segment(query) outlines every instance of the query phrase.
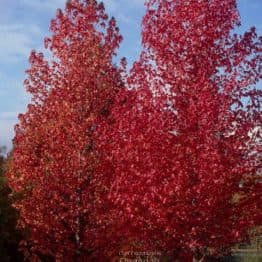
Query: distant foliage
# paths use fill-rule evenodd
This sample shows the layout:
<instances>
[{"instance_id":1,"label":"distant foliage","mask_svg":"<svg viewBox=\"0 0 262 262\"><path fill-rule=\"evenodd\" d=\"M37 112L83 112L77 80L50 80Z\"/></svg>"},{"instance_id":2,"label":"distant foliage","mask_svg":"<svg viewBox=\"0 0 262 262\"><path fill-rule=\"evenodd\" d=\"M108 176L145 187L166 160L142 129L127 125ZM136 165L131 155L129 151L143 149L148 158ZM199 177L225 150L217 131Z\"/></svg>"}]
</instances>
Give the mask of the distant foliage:
<instances>
[{"instance_id":1,"label":"distant foliage","mask_svg":"<svg viewBox=\"0 0 262 262\"><path fill-rule=\"evenodd\" d=\"M23 261L22 253L18 252L19 243L22 239L22 234L16 229L16 225L18 217L17 211L12 207L12 200L10 196L11 190L8 186L6 182L5 172L6 170L6 164L7 158L3 155L4 151L4 148L0 148L0 262L7 262L12 261L16 262Z\"/></svg>"}]
</instances>

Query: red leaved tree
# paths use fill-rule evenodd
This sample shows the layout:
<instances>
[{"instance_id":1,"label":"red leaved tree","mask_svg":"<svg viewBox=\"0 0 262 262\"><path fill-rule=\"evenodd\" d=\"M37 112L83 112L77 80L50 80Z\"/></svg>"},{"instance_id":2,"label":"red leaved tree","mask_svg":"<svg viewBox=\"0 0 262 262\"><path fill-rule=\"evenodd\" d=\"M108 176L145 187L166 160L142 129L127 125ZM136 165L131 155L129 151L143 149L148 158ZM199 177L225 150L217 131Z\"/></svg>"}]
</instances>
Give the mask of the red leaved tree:
<instances>
[{"instance_id":1,"label":"red leaved tree","mask_svg":"<svg viewBox=\"0 0 262 262\"><path fill-rule=\"evenodd\" d=\"M28 105L27 113L18 115L20 121L15 130L14 147L9 174L10 185L15 192L23 192L23 199L15 204L20 212L19 226L29 228L29 237L22 244L26 255L32 259L44 256L54 257L60 261L77 261L102 256L106 245L111 244L104 229L106 225L100 223L100 218L96 216L94 210L107 216L107 207L99 202L98 195L102 195L107 189L99 181L99 174L95 172L98 162L93 135L98 117L106 118L111 104L121 85L120 77L121 71L113 65L112 59L121 40L114 18L109 20L104 10L103 4L99 4L95 1L83 1L73 0L68 2L64 11L58 10L55 18L51 22L52 37L45 39L45 45L53 55L50 61L46 60L41 53L32 52L30 58L31 69L27 70L28 77L25 81L25 87L32 96L32 103Z\"/></svg>"},{"instance_id":2,"label":"red leaved tree","mask_svg":"<svg viewBox=\"0 0 262 262\"><path fill-rule=\"evenodd\" d=\"M258 173L261 162L261 145L258 133L254 142L252 136L262 122L260 107L262 90L255 87L261 77L261 38L257 37L256 30L252 28L242 36L231 33L232 29L240 24L239 16L235 0L190 0L186 1L172 0L151 0L146 3L147 9L142 26L143 50L139 60L135 63L127 80L128 85L133 88L132 95L122 92L112 110L110 125L100 122L97 134L100 140L99 149L104 159L100 168L106 170L110 167L113 181L109 198L115 206L115 212L119 214L119 230L136 249L164 251L177 258L187 261L193 258L202 259L206 256L221 254L237 243L246 240L249 229L261 223L261 180Z\"/></svg>"},{"instance_id":3,"label":"red leaved tree","mask_svg":"<svg viewBox=\"0 0 262 262\"><path fill-rule=\"evenodd\" d=\"M121 40L114 20L107 22L103 7L94 1L82 1L72 0L67 5L65 12L59 11L51 26L54 35L45 42L55 56L51 62L46 62L41 54L32 53L30 60L32 66L25 84L33 96L33 101L25 115L20 115L20 122L16 129L15 146L9 174L10 184L14 191L23 191L24 199L16 204L21 214L20 225L30 229L30 237L23 245L33 255L50 255L65 261L100 259L104 261L107 253L115 254L118 249L125 248L144 251L162 251L183 261L198 259L223 252L233 245L246 239L248 230L261 223L260 185L258 175L261 146L256 138L253 142L252 137L262 122L260 108L261 90L256 89L255 85L261 77L261 41L254 28L242 36L232 35L231 30L240 23L235 0L149 0L142 26L143 52L125 81L121 81L121 71L112 65L112 57ZM122 83L126 83L126 88L121 89Z\"/></svg>"}]
</instances>

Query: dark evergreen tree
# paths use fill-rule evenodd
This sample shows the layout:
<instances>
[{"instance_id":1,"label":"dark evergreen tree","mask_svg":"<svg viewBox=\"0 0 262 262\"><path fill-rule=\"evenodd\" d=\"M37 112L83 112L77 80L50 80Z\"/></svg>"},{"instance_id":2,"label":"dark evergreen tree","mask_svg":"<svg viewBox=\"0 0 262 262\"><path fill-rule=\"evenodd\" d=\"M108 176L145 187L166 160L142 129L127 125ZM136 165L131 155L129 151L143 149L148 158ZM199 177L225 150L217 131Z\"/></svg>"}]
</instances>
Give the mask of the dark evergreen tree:
<instances>
[{"instance_id":1,"label":"dark evergreen tree","mask_svg":"<svg viewBox=\"0 0 262 262\"><path fill-rule=\"evenodd\" d=\"M5 149L2 147L0 150L0 262L9 262L13 261L16 262L23 261L22 253L20 253L18 249L18 245L22 237L22 233L16 229L16 225L18 214L16 210L12 207L12 203L11 190L6 183L6 179L5 175L7 159L4 154Z\"/></svg>"}]
</instances>

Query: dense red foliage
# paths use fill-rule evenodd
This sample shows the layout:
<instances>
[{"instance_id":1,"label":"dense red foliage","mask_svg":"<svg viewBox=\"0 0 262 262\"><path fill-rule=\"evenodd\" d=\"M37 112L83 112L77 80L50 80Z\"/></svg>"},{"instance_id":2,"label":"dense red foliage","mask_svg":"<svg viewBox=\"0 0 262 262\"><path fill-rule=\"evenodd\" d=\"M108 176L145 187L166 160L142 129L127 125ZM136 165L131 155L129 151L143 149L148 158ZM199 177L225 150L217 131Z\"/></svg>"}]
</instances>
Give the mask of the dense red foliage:
<instances>
[{"instance_id":1,"label":"dense red foliage","mask_svg":"<svg viewBox=\"0 0 262 262\"><path fill-rule=\"evenodd\" d=\"M257 126L261 126L261 113L260 109L261 89L257 90L254 86L261 77L261 39L258 39L254 27L242 36L230 35L230 30L240 23L235 0L194 1L182 1L152 0L147 3L147 12L143 21L143 51L139 61L135 63L128 80L129 85L135 89L134 95L123 107L120 100L111 113L116 122L113 126L101 125L99 137L104 139L101 143L100 147L112 169L113 186L109 197L116 206L122 223L128 220L128 225L120 231L135 242L144 242L144 248L164 251L184 259L222 252L236 243L244 240L248 229L254 225L261 223L261 186L256 175L261 165L261 143L257 140L253 143L249 133ZM113 140L108 141L109 135Z\"/></svg>"},{"instance_id":2,"label":"dense red foliage","mask_svg":"<svg viewBox=\"0 0 262 262\"><path fill-rule=\"evenodd\" d=\"M24 245L32 247L29 251L33 254L41 253L54 256L58 259L72 261L78 257L87 257L99 248L103 250L103 245L106 239L101 233L97 236L99 230L103 229L104 225L100 225L92 210L101 207L96 199L96 192L104 191L103 186L96 179L97 175L94 171L97 161L92 135L95 129L97 116L106 117L110 104L121 84L120 77L121 72L112 65L112 58L121 39L114 19L108 20L102 4L98 4L94 1L72 1L66 5L65 13L58 9L56 17L51 23L52 37L45 40L46 47L51 50L53 57L49 62L43 58L43 54L33 52L30 57L31 68L27 71L29 77L25 81L26 88L33 96L33 103L28 105L28 111L24 114L20 114L14 141L13 161L10 170L10 184L14 191L24 191L24 199L16 204L21 216L20 225L30 228L30 237Z\"/></svg>"},{"instance_id":3,"label":"dense red foliage","mask_svg":"<svg viewBox=\"0 0 262 262\"><path fill-rule=\"evenodd\" d=\"M64 13L60 10L51 25L53 36L45 42L55 56L51 62L46 62L41 54L32 53L30 59L31 65L25 85L33 97L34 104L29 105L27 113L20 115L20 122L16 129L15 145L10 173L10 184L15 191L24 191L25 199L16 204L21 213L21 225L31 228L29 243L32 254L45 253L64 260L100 258L102 262L110 252L117 253L123 246L138 250L162 251L185 261L221 252L246 238L248 229L261 223L261 184L258 179L257 173L261 164L261 145L258 140L252 142L252 130L262 123L260 107L261 91L254 87L261 77L261 41L254 28L242 36L232 35L231 30L240 23L235 0L187 0L152 0L147 2L147 9L142 26L143 52L126 79L121 80L121 70L112 66L112 57L121 40L114 20L107 22L103 7L94 1L73 1L68 4Z\"/></svg>"}]
</instances>

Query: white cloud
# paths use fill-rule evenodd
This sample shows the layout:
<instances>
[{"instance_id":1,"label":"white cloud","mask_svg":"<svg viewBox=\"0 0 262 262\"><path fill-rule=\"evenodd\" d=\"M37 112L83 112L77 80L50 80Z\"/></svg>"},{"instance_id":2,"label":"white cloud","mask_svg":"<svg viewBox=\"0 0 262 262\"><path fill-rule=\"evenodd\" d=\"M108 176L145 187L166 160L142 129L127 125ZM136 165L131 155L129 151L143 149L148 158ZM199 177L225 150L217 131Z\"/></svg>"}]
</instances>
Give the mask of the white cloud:
<instances>
[{"instance_id":1,"label":"white cloud","mask_svg":"<svg viewBox=\"0 0 262 262\"><path fill-rule=\"evenodd\" d=\"M115 13L116 12L120 12L119 15L121 14L121 11L125 11L129 12L131 7L131 9L138 8L143 8L144 2L146 1L142 0L134 0L130 1L124 0L105 0L103 1L105 5L107 11L111 13L111 12ZM131 12L129 16L132 16Z\"/></svg>"},{"instance_id":2,"label":"white cloud","mask_svg":"<svg viewBox=\"0 0 262 262\"><path fill-rule=\"evenodd\" d=\"M66 1L67 0L20 0L20 3L23 5L35 10L35 11L42 12L49 11L54 11L58 8L64 8ZM109 12L114 12L118 9L126 8L127 6L130 7L134 7L141 6L141 8L144 4L145 0L134 0L130 1L126 0L103 0L102 2L104 3L106 7Z\"/></svg>"},{"instance_id":3,"label":"white cloud","mask_svg":"<svg viewBox=\"0 0 262 262\"><path fill-rule=\"evenodd\" d=\"M22 78L7 76L0 79L0 88L1 102L2 104L6 102L5 97L7 98L9 103L11 102L12 102L11 106L10 103L8 107L13 108L13 105L15 105L15 108L21 109L21 104L24 104L24 102L29 100L29 97L25 90L23 86L23 79L27 76L23 74ZM6 111L15 111L12 109L6 109Z\"/></svg>"},{"instance_id":4,"label":"white cloud","mask_svg":"<svg viewBox=\"0 0 262 262\"><path fill-rule=\"evenodd\" d=\"M35 38L41 34L41 31L39 27L35 25L15 24L11 25L0 25L0 39L1 37L0 46L0 52L1 62L10 63L19 61L20 59L24 59L28 57L32 48L35 46Z\"/></svg>"},{"instance_id":5,"label":"white cloud","mask_svg":"<svg viewBox=\"0 0 262 262\"><path fill-rule=\"evenodd\" d=\"M121 13L120 12L117 16L117 19L122 22L126 24L130 24L135 23L135 20L130 17L126 16Z\"/></svg>"},{"instance_id":6,"label":"white cloud","mask_svg":"<svg viewBox=\"0 0 262 262\"><path fill-rule=\"evenodd\" d=\"M119 10L119 1L111 0L105 0L104 3L107 11L111 12L115 12L118 8Z\"/></svg>"},{"instance_id":7,"label":"white cloud","mask_svg":"<svg viewBox=\"0 0 262 262\"><path fill-rule=\"evenodd\" d=\"M12 144L12 142L11 142L14 135L14 126L17 121L18 120L8 120L0 118L0 146L7 146L7 147L10 151Z\"/></svg>"},{"instance_id":8,"label":"white cloud","mask_svg":"<svg viewBox=\"0 0 262 262\"><path fill-rule=\"evenodd\" d=\"M17 118L18 114L17 112L0 112L0 119L3 120L9 120L7 119L11 120L9 119L13 120Z\"/></svg>"},{"instance_id":9,"label":"white cloud","mask_svg":"<svg viewBox=\"0 0 262 262\"><path fill-rule=\"evenodd\" d=\"M132 2L137 5L143 6L146 1L144 0L133 0Z\"/></svg>"},{"instance_id":10,"label":"white cloud","mask_svg":"<svg viewBox=\"0 0 262 262\"><path fill-rule=\"evenodd\" d=\"M41 30L37 26L32 24L32 25L28 26L30 25L18 24L10 24L6 25L0 25L0 30L4 32L13 31L24 31L26 29L29 33L36 34L40 34L41 32Z\"/></svg>"},{"instance_id":11,"label":"white cloud","mask_svg":"<svg viewBox=\"0 0 262 262\"><path fill-rule=\"evenodd\" d=\"M41 12L46 11L51 12L49 11L54 11L58 8L63 8L66 2L65 0L20 0L21 4L24 5L25 5L30 8L36 10L34 11L39 11Z\"/></svg>"}]
</instances>

